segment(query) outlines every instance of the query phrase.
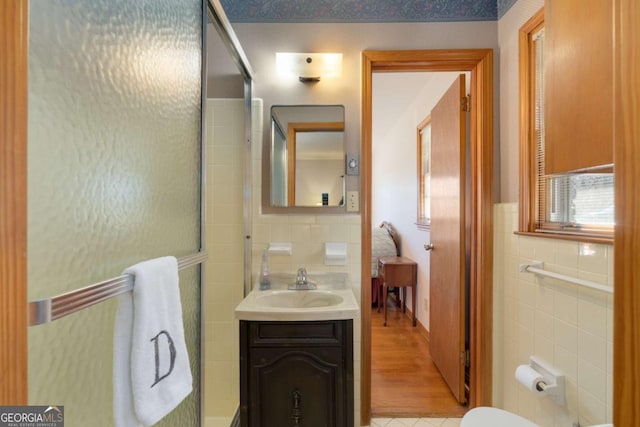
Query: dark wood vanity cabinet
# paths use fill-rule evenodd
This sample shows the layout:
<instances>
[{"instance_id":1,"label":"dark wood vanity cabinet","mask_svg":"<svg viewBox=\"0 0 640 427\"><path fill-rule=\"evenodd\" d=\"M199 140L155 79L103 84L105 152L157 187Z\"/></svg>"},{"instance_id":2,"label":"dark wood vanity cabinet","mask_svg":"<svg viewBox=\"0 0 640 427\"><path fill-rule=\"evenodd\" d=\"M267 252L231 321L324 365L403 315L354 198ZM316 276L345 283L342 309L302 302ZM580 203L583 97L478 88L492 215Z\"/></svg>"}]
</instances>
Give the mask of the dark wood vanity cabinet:
<instances>
[{"instance_id":1,"label":"dark wood vanity cabinet","mask_svg":"<svg viewBox=\"0 0 640 427\"><path fill-rule=\"evenodd\" d=\"M354 423L353 380L353 320L333 320L329 321L240 321L240 418L242 427L352 427Z\"/></svg>"}]
</instances>

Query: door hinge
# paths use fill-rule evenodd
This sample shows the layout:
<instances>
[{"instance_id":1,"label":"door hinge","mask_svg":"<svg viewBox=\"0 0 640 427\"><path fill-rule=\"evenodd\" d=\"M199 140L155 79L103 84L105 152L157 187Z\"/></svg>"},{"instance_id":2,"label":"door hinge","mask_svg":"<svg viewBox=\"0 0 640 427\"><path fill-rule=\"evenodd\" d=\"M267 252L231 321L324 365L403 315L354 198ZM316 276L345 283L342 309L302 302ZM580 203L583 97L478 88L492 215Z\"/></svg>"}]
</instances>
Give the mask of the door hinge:
<instances>
[{"instance_id":1,"label":"door hinge","mask_svg":"<svg viewBox=\"0 0 640 427\"><path fill-rule=\"evenodd\" d=\"M471 104L470 95L467 95L461 98L461 110L466 112L470 112L471 110Z\"/></svg>"},{"instance_id":2,"label":"door hinge","mask_svg":"<svg viewBox=\"0 0 640 427\"><path fill-rule=\"evenodd\" d=\"M461 365L468 368L469 366L470 368L470 354L469 350L464 350L466 351L461 352L460 356L461 360Z\"/></svg>"}]
</instances>

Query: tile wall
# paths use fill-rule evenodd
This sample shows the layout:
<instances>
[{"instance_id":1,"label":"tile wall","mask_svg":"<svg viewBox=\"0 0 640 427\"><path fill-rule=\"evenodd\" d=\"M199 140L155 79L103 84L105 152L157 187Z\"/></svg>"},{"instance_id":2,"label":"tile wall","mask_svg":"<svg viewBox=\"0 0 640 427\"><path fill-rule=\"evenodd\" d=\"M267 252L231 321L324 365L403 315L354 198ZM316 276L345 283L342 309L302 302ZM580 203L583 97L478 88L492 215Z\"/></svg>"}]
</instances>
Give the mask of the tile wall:
<instances>
[{"instance_id":1,"label":"tile wall","mask_svg":"<svg viewBox=\"0 0 640 427\"><path fill-rule=\"evenodd\" d=\"M244 119L244 107L242 99L208 99L207 104L206 131L206 218L207 248L210 255L205 267L205 362L203 366L205 379L205 416L210 427L228 427L239 404L239 344L238 323L234 318L233 310L243 297L243 207L242 202Z\"/></svg>"},{"instance_id":2,"label":"tile wall","mask_svg":"<svg viewBox=\"0 0 640 427\"><path fill-rule=\"evenodd\" d=\"M582 426L612 422L613 306L612 295L553 279L537 278L532 274L519 272L519 265L534 260L544 261L546 269L613 287L613 249L611 245L588 244L562 240L514 235L518 222L517 203L495 204L494 277L494 347L495 405L519 414L545 427L568 426L578 420ZM566 406L559 406L546 397L536 395L517 382L514 377L516 366L527 363L530 355L535 355L566 374Z\"/></svg>"},{"instance_id":3,"label":"tile wall","mask_svg":"<svg viewBox=\"0 0 640 427\"><path fill-rule=\"evenodd\" d=\"M349 281L357 300L360 301L361 229L360 214L330 215L261 214L262 141L268 141L270 130L268 124L263 126L262 113L258 113L254 107L253 124L254 130L252 150L253 164L253 242L252 259L253 283L257 283L263 248L268 247L269 242L292 242L292 256L274 255L269 257L270 272L294 273L299 267L304 266L309 273L320 272L348 272ZM354 319L354 393L355 425L360 425L360 360L361 332L360 319ZM324 242L347 242L347 264L343 266L324 266Z\"/></svg>"}]
</instances>

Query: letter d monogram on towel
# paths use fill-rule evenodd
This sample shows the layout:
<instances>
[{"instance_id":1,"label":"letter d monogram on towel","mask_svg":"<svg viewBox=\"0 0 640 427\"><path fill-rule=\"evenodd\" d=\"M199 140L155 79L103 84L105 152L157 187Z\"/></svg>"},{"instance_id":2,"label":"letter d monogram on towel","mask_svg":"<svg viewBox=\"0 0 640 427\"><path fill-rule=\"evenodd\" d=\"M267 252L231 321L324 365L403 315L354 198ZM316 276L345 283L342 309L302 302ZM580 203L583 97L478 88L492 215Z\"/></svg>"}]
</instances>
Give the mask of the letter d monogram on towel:
<instances>
[{"instance_id":1,"label":"letter d monogram on towel","mask_svg":"<svg viewBox=\"0 0 640 427\"><path fill-rule=\"evenodd\" d=\"M176 352L173 340L168 332L163 330L150 340L150 341L154 343L155 351L155 380L151 387L152 388L162 380L170 375L174 368L175 360L176 356ZM169 370L163 375L159 377L160 367L160 358L159 345L158 340L161 335L165 335L167 340L169 353L170 357L170 363Z\"/></svg>"}]
</instances>

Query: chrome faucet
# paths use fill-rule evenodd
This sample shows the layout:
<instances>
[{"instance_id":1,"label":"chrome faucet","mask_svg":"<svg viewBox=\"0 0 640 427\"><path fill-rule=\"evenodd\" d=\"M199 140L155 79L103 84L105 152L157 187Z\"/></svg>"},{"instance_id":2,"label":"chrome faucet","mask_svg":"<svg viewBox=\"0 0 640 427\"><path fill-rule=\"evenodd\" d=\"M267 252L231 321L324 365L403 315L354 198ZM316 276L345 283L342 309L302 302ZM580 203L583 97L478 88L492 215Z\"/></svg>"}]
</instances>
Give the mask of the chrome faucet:
<instances>
[{"instance_id":1,"label":"chrome faucet","mask_svg":"<svg viewBox=\"0 0 640 427\"><path fill-rule=\"evenodd\" d=\"M301 267L297 270L296 285L300 286L301 285L305 285L307 282L307 273L306 268L302 267Z\"/></svg>"},{"instance_id":2,"label":"chrome faucet","mask_svg":"<svg viewBox=\"0 0 640 427\"><path fill-rule=\"evenodd\" d=\"M288 288L291 290L312 290L317 289L317 285L314 283L308 280L307 272L305 267L300 267L297 271L295 283L290 284Z\"/></svg>"}]
</instances>

